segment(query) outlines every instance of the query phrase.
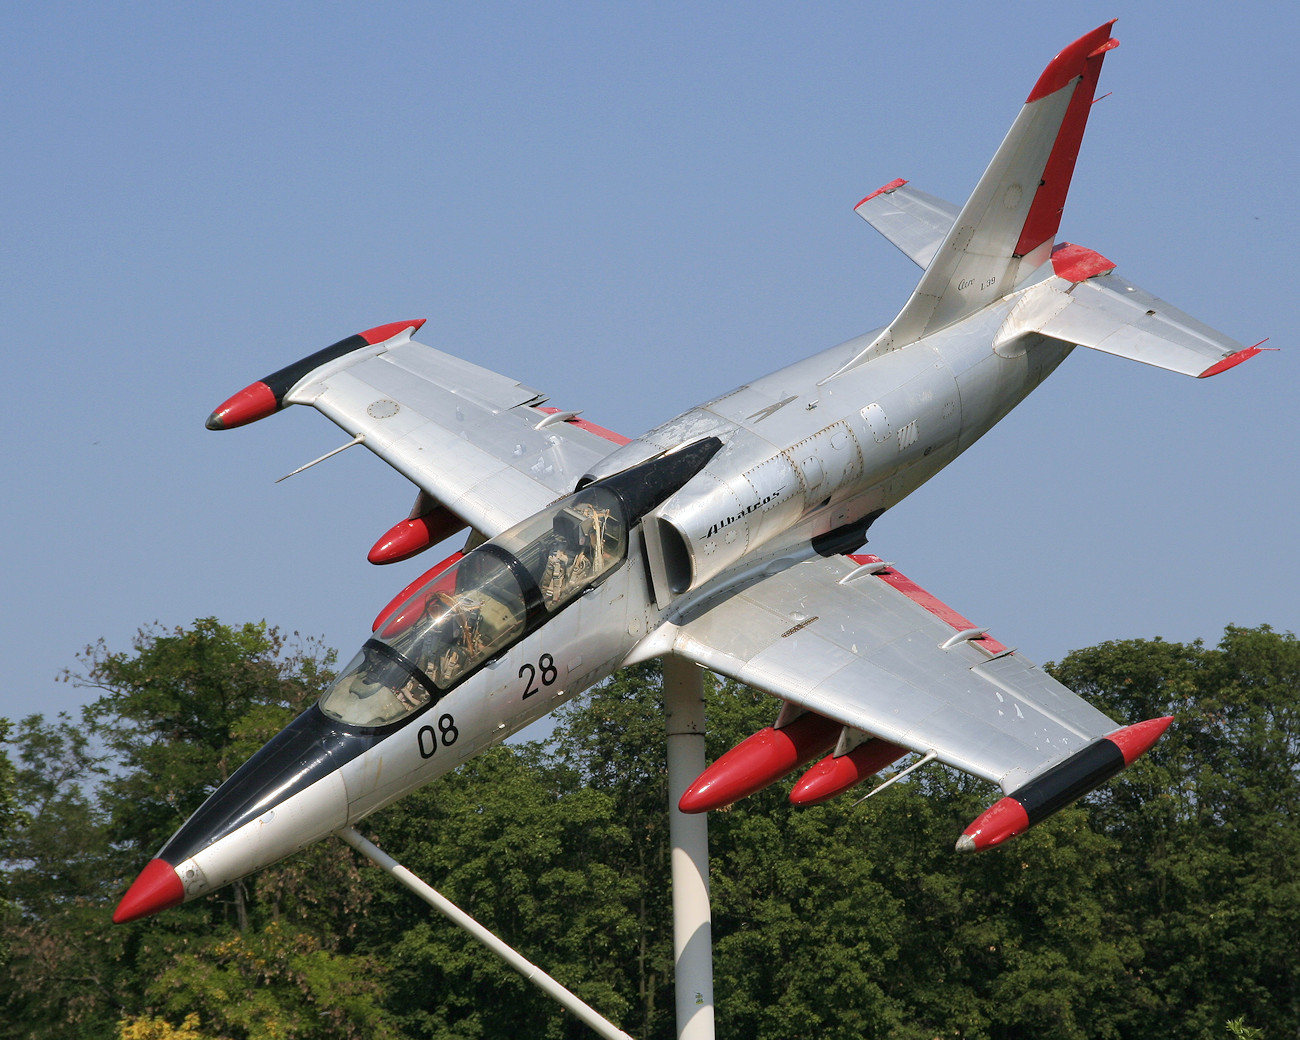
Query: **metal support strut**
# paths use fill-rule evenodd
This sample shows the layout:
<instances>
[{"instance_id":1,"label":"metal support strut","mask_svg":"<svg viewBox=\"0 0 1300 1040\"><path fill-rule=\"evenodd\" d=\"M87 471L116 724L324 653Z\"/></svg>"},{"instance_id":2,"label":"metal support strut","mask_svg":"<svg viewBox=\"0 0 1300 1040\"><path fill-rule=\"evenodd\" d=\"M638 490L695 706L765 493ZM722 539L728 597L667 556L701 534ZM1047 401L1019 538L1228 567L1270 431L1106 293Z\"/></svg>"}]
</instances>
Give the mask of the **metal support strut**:
<instances>
[{"instance_id":1,"label":"metal support strut","mask_svg":"<svg viewBox=\"0 0 1300 1040\"><path fill-rule=\"evenodd\" d=\"M680 812L677 805L684 791L705 768L705 725L702 671L696 665L669 653L663 660L663 686L666 721L669 800L677 1035L680 1040L714 1040L715 1030L707 832L707 814L690 815Z\"/></svg>"},{"instance_id":2,"label":"metal support strut","mask_svg":"<svg viewBox=\"0 0 1300 1040\"><path fill-rule=\"evenodd\" d=\"M462 910L389 856L350 826L336 832L340 838L398 880L415 894L486 946L522 975L564 1006L599 1034L609 1040L633 1040L630 1036L615 1026L537 966L533 964Z\"/></svg>"}]
</instances>

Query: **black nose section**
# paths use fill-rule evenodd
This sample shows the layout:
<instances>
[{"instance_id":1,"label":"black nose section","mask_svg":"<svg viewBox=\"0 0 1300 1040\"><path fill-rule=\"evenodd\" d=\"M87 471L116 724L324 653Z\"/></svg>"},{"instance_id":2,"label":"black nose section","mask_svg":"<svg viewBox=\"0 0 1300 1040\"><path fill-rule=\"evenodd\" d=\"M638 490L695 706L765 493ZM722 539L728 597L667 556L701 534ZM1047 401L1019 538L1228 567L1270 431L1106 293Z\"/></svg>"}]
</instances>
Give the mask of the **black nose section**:
<instances>
[{"instance_id":1,"label":"black nose section","mask_svg":"<svg viewBox=\"0 0 1300 1040\"><path fill-rule=\"evenodd\" d=\"M271 740L229 778L193 814L159 852L157 858L175 866L343 766L382 739L380 733L351 731L325 716L314 704Z\"/></svg>"}]
</instances>

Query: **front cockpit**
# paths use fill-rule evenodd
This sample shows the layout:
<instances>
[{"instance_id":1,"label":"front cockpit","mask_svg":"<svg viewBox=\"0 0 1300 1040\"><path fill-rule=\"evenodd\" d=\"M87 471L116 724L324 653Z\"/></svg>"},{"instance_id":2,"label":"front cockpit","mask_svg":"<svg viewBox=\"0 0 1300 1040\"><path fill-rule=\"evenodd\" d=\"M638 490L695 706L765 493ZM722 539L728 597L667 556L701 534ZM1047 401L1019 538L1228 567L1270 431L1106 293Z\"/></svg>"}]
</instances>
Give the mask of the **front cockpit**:
<instances>
[{"instance_id":1,"label":"front cockpit","mask_svg":"<svg viewBox=\"0 0 1300 1040\"><path fill-rule=\"evenodd\" d=\"M618 566L627 554L628 519L620 496L595 484L551 506L477 548L446 569L436 573L390 615L322 697L320 707L327 717L348 726L373 728L391 725L435 702L476 669L563 608Z\"/></svg>"}]
</instances>

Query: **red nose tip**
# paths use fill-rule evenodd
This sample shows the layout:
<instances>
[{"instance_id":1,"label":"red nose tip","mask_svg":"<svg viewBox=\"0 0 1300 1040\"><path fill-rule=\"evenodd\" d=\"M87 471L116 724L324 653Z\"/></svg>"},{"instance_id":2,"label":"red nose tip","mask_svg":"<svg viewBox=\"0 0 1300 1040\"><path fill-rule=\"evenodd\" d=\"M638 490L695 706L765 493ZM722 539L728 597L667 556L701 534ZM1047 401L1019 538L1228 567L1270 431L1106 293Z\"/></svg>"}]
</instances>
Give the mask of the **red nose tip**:
<instances>
[{"instance_id":1,"label":"red nose tip","mask_svg":"<svg viewBox=\"0 0 1300 1040\"><path fill-rule=\"evenodd\" d=\"M120 902L111 919L116 923L123 923L147 916L179 904L184 901L184 889L181 880L171 865L160 859L153 859L145 867Z\"/></svg>"}]
</instances>

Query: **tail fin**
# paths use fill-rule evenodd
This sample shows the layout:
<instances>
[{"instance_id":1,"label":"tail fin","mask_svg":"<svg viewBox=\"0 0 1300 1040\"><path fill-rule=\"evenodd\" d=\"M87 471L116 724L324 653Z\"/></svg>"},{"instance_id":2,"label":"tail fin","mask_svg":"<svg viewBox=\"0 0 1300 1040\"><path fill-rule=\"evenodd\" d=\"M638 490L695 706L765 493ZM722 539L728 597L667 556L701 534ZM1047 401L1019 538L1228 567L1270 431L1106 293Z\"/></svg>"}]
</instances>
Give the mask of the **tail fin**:
<instances>
[{"instance_id":1,"label":"tail fin","mask_svg":"<svg viewBox=\"0 0 1300 1040\"><path fill-rule=\"evenodd\" d=\"M1049 259L1105 53L1117 46L1108 22L1072 43L1052 60L1037 81L1026 102L902 311L870 346L844 368L850 368L881 353L898 348L957 321L1008 294Z\"/></svg>"}]
</instances>

